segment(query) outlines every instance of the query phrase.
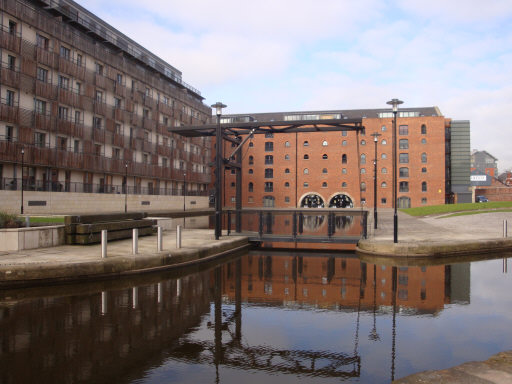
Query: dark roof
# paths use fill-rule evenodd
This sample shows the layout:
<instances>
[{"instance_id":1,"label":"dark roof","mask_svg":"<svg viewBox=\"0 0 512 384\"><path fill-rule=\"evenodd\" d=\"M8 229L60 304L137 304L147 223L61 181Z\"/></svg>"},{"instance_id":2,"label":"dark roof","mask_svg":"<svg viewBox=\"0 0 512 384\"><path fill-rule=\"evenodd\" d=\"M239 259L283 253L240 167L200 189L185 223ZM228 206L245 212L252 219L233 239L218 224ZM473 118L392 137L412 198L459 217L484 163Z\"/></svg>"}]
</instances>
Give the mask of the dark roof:
<instances>
[{"instance_id":1,"label":"dark roof","mask_svg":"<svg viewBox=\"0 0 512 384\"><path fill-rule=\"evenodd\" d=\"M341 114L343 118L351 119L358 118L379 118L379 113L386 112L391 112L391 108L384 108L380 109L365 109L343 110L332 110L310 111L271 112L259 113L230 114L226 114L222 117L245 117L249 116L258 121L284 121L284 116L293 115L331 114ZM418 112L420 116L442 116L442 115L438 107L433 106L434 107L406 108L401 108L398 112Z\"/></svg>"}]
</instances>

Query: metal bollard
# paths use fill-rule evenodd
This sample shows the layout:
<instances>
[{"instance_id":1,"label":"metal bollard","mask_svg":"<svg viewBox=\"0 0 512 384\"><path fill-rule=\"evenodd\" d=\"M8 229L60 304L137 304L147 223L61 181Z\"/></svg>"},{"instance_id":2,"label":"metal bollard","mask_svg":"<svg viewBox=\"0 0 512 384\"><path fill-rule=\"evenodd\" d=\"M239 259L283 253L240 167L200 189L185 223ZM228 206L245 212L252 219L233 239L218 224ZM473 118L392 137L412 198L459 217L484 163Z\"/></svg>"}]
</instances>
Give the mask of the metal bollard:
<instances>
[{"instance_id":1,"label":"metal bollard","mask_svg":"<svg viewBox=\"0 0 512 384\"><path fill-rule=\"evenodd\" d=\"M102 315L106 314L107 310L107 300L106 293L107 292L103 291L101 293L101 313Z\"/></svg>"},{"instance_id":2,"label":"metal bollard","mask_svg":"<svg viewBox=\"0 0 512 384\"><path fill-rule=\"evenodd\" d=\"M158 303L161 303L162 301L162 284L161 282L157 284L157 299Z\"/></svg>"},{"instance_id":3,"label":"metal bollard","mask_svg":"<svg viewBox=\"0 0 512 384\"><path fill-rule=\"evenodd\" d=\"M162 228L163 227L159 226L157 228L157 251L160 252L163 250L163 241Z\"/></svg>"},{"instance_id":4,"label":"metal bollard","mask_svg":"<svg viewBox=\"0 0 512 384\"><path fill-rule=\"evenodd\" d=\"M137 308L138 302L138 287L133 287L132 290L132 308L135 309Z\"/></svg>"},{"instance_id":5,"label":"metal bollard","mask_svg":"<svg viewBox=\"0 0 512 384\"><path fill-rule=\"evenodd\" d=\"M508 225L507 220L504 220L503 223L503 237L508 237Z\"/></svg>"},{"instance_id":6,"label":"metal bollard","mask_svg":"<svg viewBox=\"0 0 512 384\"><path fill-rule=\"evenodd\" d=\"M181 248L182 244L182 232L181 227L179 224L176 229L176 248Z\"/></svg>"},{"instance_id":7,"label":"metal bollard","mask_svg":"<svg viewBox=\"0 0 512 384\"><path fill-rule=\"evenodd\" d=\"M102 230L101 233L101 254L102 258L106 258L107 256L107 230Z\"/></svg>"},{"instance_id":8,"label":"metal bollard","mask_svg":"<svg viewBox=\"0 0 512 384\"><path fill-rule=\"evenodd\" d=\"M25 225L27 228L30 227L30 218L31 217L27 216L25 218Z\"/></svg>"},{"instance_id":9,"label":"metal bollard","mask_svg":"<svg viewBox=\"0 0 512 384\"><path fill-rule=\"evenodd\" d=\"M138 252L138 228L134 228L132 232L132 254L137 254Z\"/></svg>"}]
</instances>

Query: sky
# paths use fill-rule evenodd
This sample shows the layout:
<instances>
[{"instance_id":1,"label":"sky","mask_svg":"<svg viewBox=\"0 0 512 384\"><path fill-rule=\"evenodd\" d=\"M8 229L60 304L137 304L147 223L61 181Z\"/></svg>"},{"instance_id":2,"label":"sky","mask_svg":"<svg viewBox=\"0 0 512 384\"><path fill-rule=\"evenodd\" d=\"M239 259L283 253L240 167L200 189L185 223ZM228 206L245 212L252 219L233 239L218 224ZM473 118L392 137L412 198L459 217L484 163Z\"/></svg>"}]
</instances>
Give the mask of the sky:
<instances>
[{"instance_id":1,"label":"sky","mask_svg":"<svg viewBox=\"0 0 512 384\"><path fill-rule=\"evenodd\" d=\"M388 99L398 98L404 101L403 108L438 106L445 117L471 121L471 148L487 151L498 158L499 172L512 167L512 0L428 0L262 0L256 1L222 0L211 1L201 0L78 0L77 2L182 72L182 80L200 90L208 106L220 100L228 106L223 113L245 113L314 110L376 108L386 108Z\"/></svg>"}]
</instances>

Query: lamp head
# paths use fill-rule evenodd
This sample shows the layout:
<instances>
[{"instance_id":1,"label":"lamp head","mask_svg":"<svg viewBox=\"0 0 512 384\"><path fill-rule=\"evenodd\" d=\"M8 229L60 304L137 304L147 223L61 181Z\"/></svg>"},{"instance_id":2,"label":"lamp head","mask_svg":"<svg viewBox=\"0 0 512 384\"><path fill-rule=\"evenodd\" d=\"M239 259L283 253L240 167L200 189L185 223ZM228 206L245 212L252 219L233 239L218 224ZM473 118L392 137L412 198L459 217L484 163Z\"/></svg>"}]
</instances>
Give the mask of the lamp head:
<instances>
[{"instance_id":1,"label":"lamp head","mask_svg":"<svg viewBox=\"0 0 512 384\"><path fill-rule=\"evenodd\" d=\"M397 112L398 110L398 106L404 102L398 99L395 98L387 102L388 105L392 105L392 108L393 112Z\"/></svg>"},{"instance_id":2,"label":"lamp head","mask_svg":"<svg viewBox=\"0 0 512 384\"><path fill-rule=\"evenodd\" d=\"M222 114L222 109L227 107L226 105L221 102L217 102L216 104L211 105L211 107L216 109L216 114L217 116L221 116Z\"/></svg>"}]
</instances>

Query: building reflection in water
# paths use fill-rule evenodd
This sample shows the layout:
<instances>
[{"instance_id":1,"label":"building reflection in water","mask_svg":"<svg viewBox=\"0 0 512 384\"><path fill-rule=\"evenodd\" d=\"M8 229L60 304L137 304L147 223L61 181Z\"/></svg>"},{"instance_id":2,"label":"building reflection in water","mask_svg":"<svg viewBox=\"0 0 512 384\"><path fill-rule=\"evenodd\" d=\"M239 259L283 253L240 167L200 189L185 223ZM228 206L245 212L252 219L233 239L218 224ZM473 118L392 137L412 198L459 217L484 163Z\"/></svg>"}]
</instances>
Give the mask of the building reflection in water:
<instances>
[{"instance_id":1,"label":"building reflection in water","mask_svg":"<svg viewBox=\"0 0 512 384\"><path fill-rule=\"evenodd\" d=\"M26 383L85 382L129 382L143 378L150 369L177 361L187 364L205 364L215 368L216 381L221 382L219 367L225 366L242 371L248 369L276 374L286 374L344 378L360 376L362 360L358 353L360 313L373 316L373 326L368 337L372 342L380 342L377 315L392 315L391 377L394 378L397 328L396 314L436 315L447 303L469 303L469 264L462 264L422 267L393 267L382 265L367 265L354 256L334 256L330 254L288 254L252 253L233 261L201 272L164 279L158 275L132 281L57 289L4 292L0 301L0 383ZM266 344L248 343L243 334L243 304L283 307L296 310L321 308L330 311L358 312L353 330L353 349L340 352L305 348L290 349Z\"/></svg>"}]
</instances>

